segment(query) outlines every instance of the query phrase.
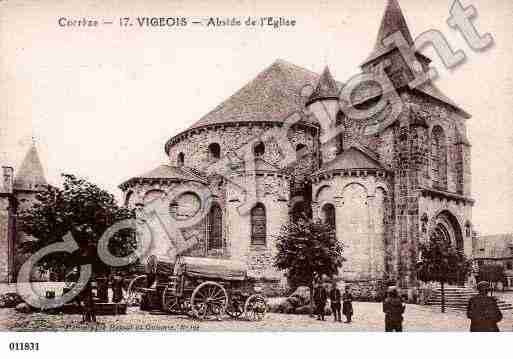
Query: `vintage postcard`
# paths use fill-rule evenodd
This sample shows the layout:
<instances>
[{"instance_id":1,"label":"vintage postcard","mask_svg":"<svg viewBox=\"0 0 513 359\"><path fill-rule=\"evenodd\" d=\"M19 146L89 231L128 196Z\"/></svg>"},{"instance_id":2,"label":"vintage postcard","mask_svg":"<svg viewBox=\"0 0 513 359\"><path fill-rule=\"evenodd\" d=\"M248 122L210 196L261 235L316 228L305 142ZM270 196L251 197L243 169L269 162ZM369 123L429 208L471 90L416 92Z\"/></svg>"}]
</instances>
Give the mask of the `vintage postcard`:
<instances>
[{"instance_id":1,"label":"vintage postcard","mask_svg":"<svg viewBox=\"0 0 513 359\"><path fill-rule=\"evenodd\" d=\"M492 332L513 330L513 40L513 2L504 0L338 0L106 1L0 0L0 166L0 330L6 332L135 332L234 332L303 331L326 332ZM40 350L38 341L9 343L10 352Z\"/></svg>"}]
</instances>

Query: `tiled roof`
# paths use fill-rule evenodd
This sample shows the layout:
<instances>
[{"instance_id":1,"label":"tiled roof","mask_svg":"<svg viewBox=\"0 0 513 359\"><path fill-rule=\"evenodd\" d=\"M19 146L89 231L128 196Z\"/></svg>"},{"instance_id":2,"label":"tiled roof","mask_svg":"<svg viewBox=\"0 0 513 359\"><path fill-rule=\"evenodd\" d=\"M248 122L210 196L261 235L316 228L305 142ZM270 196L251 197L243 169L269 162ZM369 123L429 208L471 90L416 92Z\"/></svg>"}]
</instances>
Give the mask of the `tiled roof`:
<instances>
[{"instance_id":1,"label":"tiled roof","mask_svg":"<svg viewBox=\"0 0 513 359\"><path fill-rule=\"evenodd\" d=\"M235 122L272 121L283 121L294 112L302 112L307 99L302 93L306 85L314 89L320 79L318 74L303 68L281 60L277 60L269 67L263 71L255 78L193 125L189 129L201 127L207 125Z\"/></svg>"},{"instance_id":2,"label":"tiled roof","mask_svg":"<svg viewBox=\"0 0 513 359\"><path fill-rule=\"evenodd\" d=\"M30 148L25 157L19 169L16 173L13 186L15 190L35 190L42 189L41 187L45 186L48 184L45 177L44 172L35 144L33 144Z\"/></svg>"}]
</instances>

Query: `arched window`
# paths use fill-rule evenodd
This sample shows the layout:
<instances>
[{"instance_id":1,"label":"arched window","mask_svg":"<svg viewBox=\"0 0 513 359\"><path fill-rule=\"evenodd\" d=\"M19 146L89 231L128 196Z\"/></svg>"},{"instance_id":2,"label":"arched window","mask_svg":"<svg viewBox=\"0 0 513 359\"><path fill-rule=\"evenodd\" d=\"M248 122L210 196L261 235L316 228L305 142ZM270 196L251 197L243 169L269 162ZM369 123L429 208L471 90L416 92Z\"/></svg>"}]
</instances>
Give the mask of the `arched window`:
<instances>
[{"instance_id":1,"label":"arched window","mask_svg":"<svg viewBox=\"0 0 513 359\"><path fill-rule=\"evenodd\" d=\"M440 126L434 126L431 137L431 177L433 182L433 186L436 187L447 188L447 162L446 139L443 130Z\"/></svg>"},{"instance_id":2,"label":"arched window","mask_svg":"<svg viewBox=\"0 0 513 359\"><path fill-rule=\"evenodd\" d=\"M185 156L183 152L180 152L177 157L177 166L180 167L184 166L184 164Z\"/></svg>"},{"instance_id":3,"label":"arched window","mask_svg":"<svg viewBox=\"0 0 513 359\"><path fill-rule=\"evenodd\" d=\"M336 222L335 207L331 204L328 203L323 206L322 209L323 218L323 222L333 228L335 228L336 224Z\"/></svg>"},{"instance_id":4,"label":"arched window","mask_svg":"<svg viewBox=\"0 0 513 359\"><path fill-rule=\"evenodd\" d=\"M208 241L207 248L208 250L217 249L222 249L222 211L218 204L214 203L210 209L207 221L208 229Z\"/></svg>"},{"instance_id":5,"label":"arched window","mask_svg":"<svg viewBox=\"0 0 513 359\"><path fill-rule=\"evenodd\" d=\"M264 155L265 151L265 146L263 142L260 142L256 144L254 148L254 156L256 157L260 157Z\"/></svg>"},{"instance_id":6,"label":"arched window","mask_svg":"<svg viewBox=\"0 0 513 359\"><path fill-rule=\"evenodd\" d=\"M262 203L258 203L251 211L251 244L256 245L266 245L266 223L267 225L266 216L266 210Z\"/></svg>"},{"instance_id":7,"label":"arched window","mask_svg":"<svg viewBox=\"0 0 513 359\"><path fill-rule=\"evenodd\" d=\"M219 144L217 143L212 143L208 146L209 156L209 160L218 160L220 157L221 153L221 149Z\"/></svg>"},{"instance_id":8,"label":"arched window","mask_svg":"<svg viewBox=\"0 0 513 359\"><path fill-rule=\"evenodd\" d=\"M298 145L297 143L296 150L297 152L302 150L307 146L301 143L299 143Z\"/></svg>"}]
</instances>

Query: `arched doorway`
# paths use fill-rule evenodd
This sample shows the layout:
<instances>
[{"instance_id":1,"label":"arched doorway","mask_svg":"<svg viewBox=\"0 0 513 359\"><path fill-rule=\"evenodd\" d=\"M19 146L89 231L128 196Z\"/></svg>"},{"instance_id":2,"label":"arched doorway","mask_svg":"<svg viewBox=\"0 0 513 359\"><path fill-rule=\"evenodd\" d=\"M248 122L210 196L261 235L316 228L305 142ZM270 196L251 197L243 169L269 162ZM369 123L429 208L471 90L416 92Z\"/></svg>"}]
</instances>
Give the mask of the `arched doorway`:
<instances>
[{"instance_id":1,"label":"arched doorway","mask_svg":"<svg viewBox=\"0 0 513 359\"><path fill-rule=\"evenodd\" d=\"M460 251L464 251L464 247L463 236L462 231L458 221L454 215L446 210L439 213L433 220L432 231L431 229L430 236L431 238L439 240L448 241Z\"/></svg>"}]
</instances>

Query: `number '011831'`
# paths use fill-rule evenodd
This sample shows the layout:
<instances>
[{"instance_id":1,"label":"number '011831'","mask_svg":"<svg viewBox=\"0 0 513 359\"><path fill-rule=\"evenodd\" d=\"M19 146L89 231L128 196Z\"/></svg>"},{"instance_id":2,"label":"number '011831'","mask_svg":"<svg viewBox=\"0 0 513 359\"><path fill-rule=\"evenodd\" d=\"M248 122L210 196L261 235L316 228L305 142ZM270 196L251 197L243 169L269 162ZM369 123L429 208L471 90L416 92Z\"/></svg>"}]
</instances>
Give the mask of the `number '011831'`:
<instances>
[{"instance_id":1,"label":"number '011831'","mask_svg":"<svg viewBox=\"0 0 513 359\"><path fill-rule=\"evenodd\" d=\"M39 349L39 343L35 342L11 342L9 345L9 349L12 351L38 351Z\"/></svg>"}]
</instances>

